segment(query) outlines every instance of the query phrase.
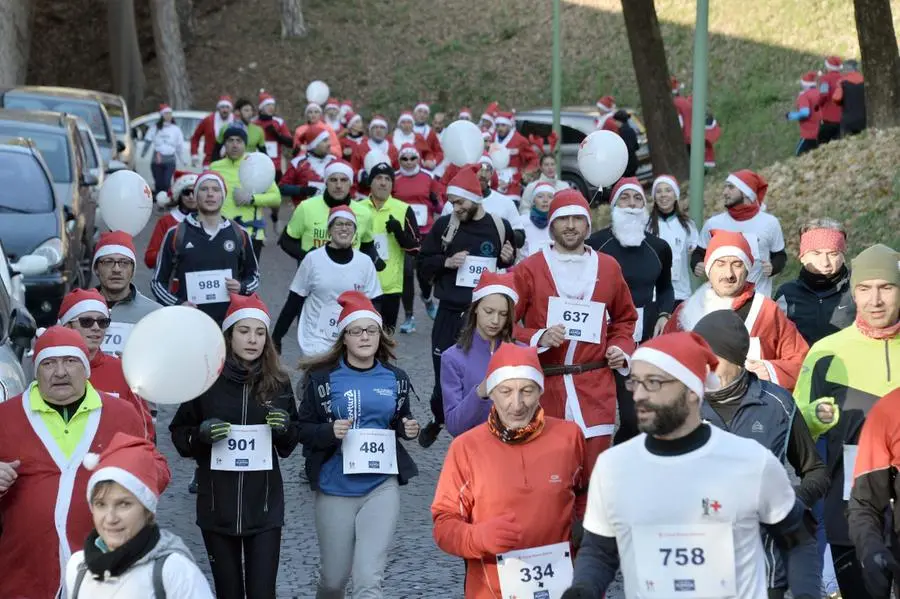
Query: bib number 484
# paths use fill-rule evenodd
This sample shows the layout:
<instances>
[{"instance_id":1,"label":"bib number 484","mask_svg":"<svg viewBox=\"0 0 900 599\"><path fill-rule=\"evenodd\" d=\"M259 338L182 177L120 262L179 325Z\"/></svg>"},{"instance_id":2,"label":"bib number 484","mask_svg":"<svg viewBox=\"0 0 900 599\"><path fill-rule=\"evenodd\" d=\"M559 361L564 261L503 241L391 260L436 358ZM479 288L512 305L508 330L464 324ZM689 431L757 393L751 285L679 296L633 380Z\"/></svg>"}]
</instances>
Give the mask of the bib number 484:
<instances>
[{"instance_id":1,"label":"bib number 484","mask_svg":"<svg viewBox=\"0 0 900 599\"><path fill-rule=\"evenodd\" d=\"M369 441L361 444L359 451L362 453L385 453L385 447L383 442Z\"/></svg>"},{"instance_id":2,"label":"bib number 484","mask_svg":"<svg viewBox=\"0 0 900 599\"><path fill-rule=\"evenodd\" d=\"M683 566L691 565L700 566L706 563L706 559L703 547L681 548L660 548L659 551L662 556L662 566L672 565Z\"/></svg>"}]
</instances>

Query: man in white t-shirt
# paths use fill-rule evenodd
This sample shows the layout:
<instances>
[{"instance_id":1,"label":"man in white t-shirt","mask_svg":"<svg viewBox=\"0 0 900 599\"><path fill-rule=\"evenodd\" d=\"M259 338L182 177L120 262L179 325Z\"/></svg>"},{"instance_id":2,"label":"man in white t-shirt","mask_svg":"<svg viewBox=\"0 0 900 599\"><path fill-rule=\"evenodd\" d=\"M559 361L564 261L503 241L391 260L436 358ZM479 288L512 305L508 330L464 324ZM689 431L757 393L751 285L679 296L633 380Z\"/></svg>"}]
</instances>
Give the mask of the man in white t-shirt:
<instances>
[{"instance_id":1,"label":"man in white t-shirt","mask_svg":"<svg viewBox=\"0 0 900 599\"><path fill-rule=\"evenodd\" d=\"M576 561L572 587L563 594L563 599L600 598L615 577L621 561L626 597L723 597L767 599L766 566L759 524L763 524L789 553L788 583L795 599L819 598L820 574L789 565L802 562L801 558L816 560L815 521L796 496L784 468L773 454L754 440L740 438L701 421L700 403L705 391L719 386L714 373L718 360L703 339L694 333L671 333L646 341L632 354L628 388L634 395L639 427L644 433L599 455L591 477L584 521L584 535Z\"/></svg>"},{"instance_id":2,"label":"man in white t-shirt","mask_svg":"<svg viewBox=\"0 0 900 599\"><path fill-rule=\"evenodd\" d=\"M338 337L338 323L341 307L337 302L337 297L346 290L359 290L371 299L382 295L382 291L374 264L368 256L352 248L357 225L355 213L347 206L339 205L331 209L327 223L330 240L328 244L307 253L297 270L289 289L289 295L276 323L272 336L276 348L280 353L282 339L295 318L300 315L297 333L298 342L302 356L310 356L329 351Z\"/></svg>"},{"instance_id":3,"label":"man in white t-shirt","mask_svg":"<svg viewBox=\"0 0 900 599\"><path fill-rule=\"evenodd\" d=\"M712 216L704 223L700 235L700 245L695 249L691 259L693 272L699 277L704 275L703 258L713 230L724 230L742 233L750 244L754 264L750 271L748 281L755 284L757 291L771 298L772 292L772 278L783 270L787 261L784 238L780 223L776 217L765 211L764 199L768 186L765 178L750 170L741 170L730 174L726 179L723 194L726 211Z\"/></svg>"}]
</instances>

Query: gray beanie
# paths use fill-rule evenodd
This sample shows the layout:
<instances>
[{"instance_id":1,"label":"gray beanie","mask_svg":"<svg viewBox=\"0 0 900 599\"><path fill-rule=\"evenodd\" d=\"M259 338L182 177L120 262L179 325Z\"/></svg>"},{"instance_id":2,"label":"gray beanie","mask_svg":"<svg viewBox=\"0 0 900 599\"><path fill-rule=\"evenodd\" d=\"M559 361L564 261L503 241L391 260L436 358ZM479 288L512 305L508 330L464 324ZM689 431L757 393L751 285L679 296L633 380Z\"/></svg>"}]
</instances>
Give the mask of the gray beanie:
<instances>
[{"instance_id":1,"label":"gray beanie","mask_svg":"<svg viewBox=\"0 0 900 599\"><path fill-rule=\"evenodd\" d=\"M726 309L711 312L705 316L694 326L693 331L702 337L709 345L715 355L738 366L743 366L747 358L750 346L750 335L743 320L732 310Z\"/></svg>"},{"instance_id":2,"label":"gray beanie","mask_svg":"<svg viewBox=\"0 0 900 599\"><path fill-rule=\"evenodd\" d=\"M900 286L900 253L882 244L875 244L861 252L851 263L851 290L863 281L874 280L884 280Z\"/></svg>"}]
</instances>

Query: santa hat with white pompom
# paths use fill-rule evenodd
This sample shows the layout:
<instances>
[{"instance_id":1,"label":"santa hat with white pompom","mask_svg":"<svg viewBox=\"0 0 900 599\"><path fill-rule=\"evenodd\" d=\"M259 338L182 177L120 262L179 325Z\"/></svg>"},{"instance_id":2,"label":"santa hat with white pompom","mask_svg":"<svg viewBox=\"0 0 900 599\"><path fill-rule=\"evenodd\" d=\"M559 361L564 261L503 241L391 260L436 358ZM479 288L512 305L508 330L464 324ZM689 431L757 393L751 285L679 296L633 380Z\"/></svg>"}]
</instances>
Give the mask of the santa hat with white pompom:
<instances>
[{"instance_id":1,"label":"santa hat with white pompom","mask_svg":"<svg viewBox=\"0 0 900 599\"><path fill-rule=\"evenodd\" d=\"M165 457L161 455L153 444L145 439L119 432L114 435L110 443L100 454L92 453L86 454L83 460L83 466L92 473L87 485L87 503L91 506L93 491L97 484L108 481L117 483L133 494L150 512L156 513L159 498L169 482L168 467Z\"/></svg>"}]
</instances>

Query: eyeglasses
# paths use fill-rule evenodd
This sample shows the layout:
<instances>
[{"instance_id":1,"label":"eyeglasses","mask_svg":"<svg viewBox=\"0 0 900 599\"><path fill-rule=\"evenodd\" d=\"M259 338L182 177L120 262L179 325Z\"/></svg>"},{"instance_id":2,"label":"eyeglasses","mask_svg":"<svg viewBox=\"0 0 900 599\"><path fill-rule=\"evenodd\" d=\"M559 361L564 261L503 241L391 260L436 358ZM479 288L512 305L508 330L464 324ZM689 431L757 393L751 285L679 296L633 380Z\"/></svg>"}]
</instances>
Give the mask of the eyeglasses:
<instances>
[{"instance_id":1,"label":"eyeglasses","mask_svg":"<svg viewBox=\"0 0 900 599\"><path fill-rule=\"evenodd\" d=\"M678 382L680 382L676 379L656 379L654 378L642 380L640 379L630 378L625 381L625 388L630 392L636 391L639 386L643 386L648 392L656 392L660 390L663 385Z\"/></svg>"},{"instance_id":2,"label":"eyeglasses","mask_svg":"<svg viewBox=\"0 0 900 599\"><path fill-rule=\"evenodd\" d=\"M120 259L105 258L97 260L97 264L105 268L111 268L115 266L123 270L133 266L133 261L129 259Z\"/></svg>"},{"instance_id":3,"label":"eyeglasses","mask_svg":"<svg viewBox=\"0 0 900 599\"><path fill-rule=\"evenodd\" d=\"M365 332L367 336L372 337L380 335L381 329L377 325L373 325L365 328L359 327L348 328L346 331L346 335L353 337L359 337Z\"/></svg>"},{"instance_id":4,"label":"eyeglasses","mask_svg":"<svg viewBox=\"0 0 900 599\"><path fill-rule=\"evenodd\" d=\"M92 328L95 324L99 326L99 328L105 330L111 325L111 319L108 317L92 318L94 317L78 317L77 320L81 328L88 329Z\"/></svg>"}]
</instances>

